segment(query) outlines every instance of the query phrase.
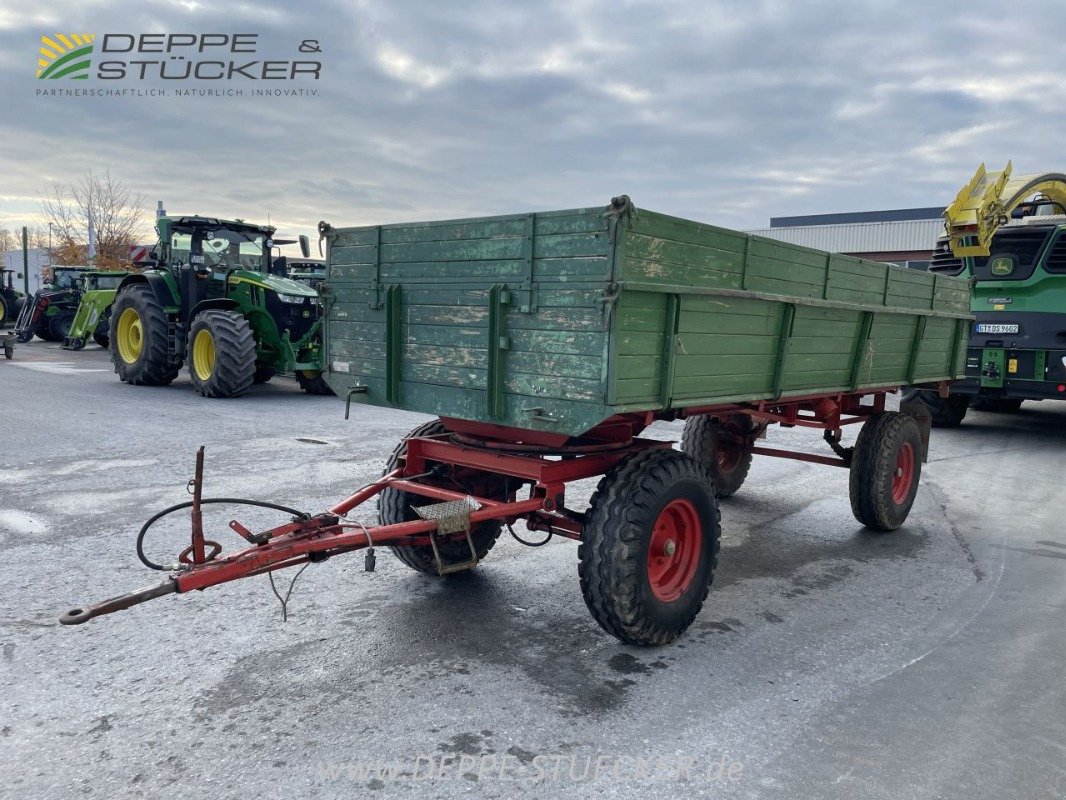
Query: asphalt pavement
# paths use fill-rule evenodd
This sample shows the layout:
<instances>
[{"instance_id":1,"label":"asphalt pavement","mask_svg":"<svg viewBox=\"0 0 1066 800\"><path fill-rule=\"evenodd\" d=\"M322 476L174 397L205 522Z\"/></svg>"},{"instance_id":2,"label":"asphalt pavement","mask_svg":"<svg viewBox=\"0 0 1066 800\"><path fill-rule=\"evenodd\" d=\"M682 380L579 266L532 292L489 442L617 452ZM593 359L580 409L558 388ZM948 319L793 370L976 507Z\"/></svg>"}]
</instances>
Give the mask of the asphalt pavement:
<instances>
[{"instance_id":1,"label":"asphalt pavement","mask_svg":"<svg viewBox=\"0 0 1066 800\"><path fill-rule=\"evenodd\" d=\"M746 798L1066 798L1066 616L1066 403L1026 403L1018 414L972 413L958 430L935 431L917 502L904 529L885 536L865 532L850 514L846 470L759 457L743 490L723 504L723 549L713 589L695 626L677 643L653 650L623 646L599 629L580 598L574 543L561 539L531 550L505 536L474 573L442 581L417 575L384 552L370 574L359 555L338 557L306 569L294 587L285 622L265 577L161 599L72 628L56 624L60 611L158 581L133 554L136 529L154 510L185 500L196 447L207 445L206 495L244 495L318 512L378 475L394 443L426 417L356 404L346 422L342 400L304 395L282 376L234 401L200 399L184 376L168 388L132 388L117 381L105 352L92 345L76 354L34 341L0 364L0 664L6 698L0 709L0 796L15 798L481 797ZM148 552L169 560L185 545L187 519L154 529ZM770 445L822 452L816 431L771 429ZM229 545L228 512L210 509L206 527ZM279 522L269 511L234 514L251 527ZM679 440L680 425L656 424L649 435ZM590 496L593 481L575 486L567 502ZM372 505L356 516L373 521Z\"/></svg>"}]
</instances>

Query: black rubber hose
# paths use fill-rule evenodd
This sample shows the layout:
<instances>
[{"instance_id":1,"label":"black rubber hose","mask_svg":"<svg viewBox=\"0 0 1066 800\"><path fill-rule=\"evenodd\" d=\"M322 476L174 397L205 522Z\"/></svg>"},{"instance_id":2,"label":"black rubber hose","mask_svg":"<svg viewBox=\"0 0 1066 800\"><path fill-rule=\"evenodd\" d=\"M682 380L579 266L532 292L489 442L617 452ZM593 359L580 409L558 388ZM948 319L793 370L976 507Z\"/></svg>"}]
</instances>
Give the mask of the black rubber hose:
<instances>
[{"instance_id":1,"label":"black rubber hose","mask_svg":"<svg viewBox=\"0 0 1066 800\"><path fill-rule=\"evenodd\" d=\"M153 570L162 571L170 571L172 567L155 563L148 559L144 552L143 545L145 537L151 526L164 517L170 514L193 506L194 501L186 501L166 508L154 515L143 525L138 534L136 542L137 556L142 563ZM200 505L215 504L245 505L265 508L289 514L299 519L310 519L310 514L285 506L265 501L260 501L235 498L207 498L200 500Z\"/></svg>"}]
</instances>

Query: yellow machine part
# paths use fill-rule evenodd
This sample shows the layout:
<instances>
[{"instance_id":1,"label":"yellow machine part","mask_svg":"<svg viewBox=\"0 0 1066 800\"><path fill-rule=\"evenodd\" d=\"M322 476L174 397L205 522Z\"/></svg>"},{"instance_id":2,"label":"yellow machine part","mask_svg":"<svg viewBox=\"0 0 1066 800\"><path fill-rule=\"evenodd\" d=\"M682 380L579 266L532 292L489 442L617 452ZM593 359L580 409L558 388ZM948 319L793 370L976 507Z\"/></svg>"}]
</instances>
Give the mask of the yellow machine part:
<instances>
[{"instance_id":1,"label":"yellow machine part","mask_svg":"<svg viewBox=\"0 0 1066 800\"><path fill-rule=\"evenodd\" d=\"M1012 211L1025 201L1037 194L1044 195L1052 202L1066 208L1066 173L1047 173L1012 177L1012 165L1010 161L1000 172L988 172L982 163L974 176L960 191L955 199L944 211L945 225L953 254L958 257L988 255L992 237L998 229L1009 221Z\"/></svg>"}]
</instances>

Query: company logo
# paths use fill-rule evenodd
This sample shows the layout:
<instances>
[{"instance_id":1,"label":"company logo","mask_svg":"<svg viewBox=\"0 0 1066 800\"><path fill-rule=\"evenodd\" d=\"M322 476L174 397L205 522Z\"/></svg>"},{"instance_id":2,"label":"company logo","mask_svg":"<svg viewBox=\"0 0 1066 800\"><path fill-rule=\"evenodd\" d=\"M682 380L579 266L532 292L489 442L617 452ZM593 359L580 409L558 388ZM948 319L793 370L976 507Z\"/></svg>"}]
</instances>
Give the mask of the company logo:
<instances>
[{"instance_id":1,"label":"company logo","mask_svg":"<svg viewBox=\"0 0 1066 800\"><path fill-rule=\"evenodd\" d=\"M996 276L1008 276L1014 271L1014 261L1012 257L1008 256L1000 256L991 259L989 266L991 273Z\"/></svg>"},{"instance_id":2,"label":"company logo","mask_svg":"<svg viewBox=\"0 0 1066 800\"><path fill-rule=\"evenodd\" d=\"M65 78L75 80L86 80L90 77L91 59L94 46L95 34L56 33L41 36L36 76L39 79L56 79Z\"/></svg>"}]
</instances>

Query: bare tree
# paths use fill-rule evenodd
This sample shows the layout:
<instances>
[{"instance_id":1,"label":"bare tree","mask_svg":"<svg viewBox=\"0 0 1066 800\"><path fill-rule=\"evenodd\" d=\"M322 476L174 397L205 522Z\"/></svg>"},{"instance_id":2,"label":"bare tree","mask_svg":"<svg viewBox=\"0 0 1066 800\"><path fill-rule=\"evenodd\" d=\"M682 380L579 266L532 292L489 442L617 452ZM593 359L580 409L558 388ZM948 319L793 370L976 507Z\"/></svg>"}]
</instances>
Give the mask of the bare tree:
<instances>
[{"instance_id":1,"label":"bare tree","mask_svg":"<svg viewBox=\"0 0 1066 800\"><path fill-rule=\"evenodd\" d=\"M94 266L99 269L121 269L129 266L129 247L138 243L147 228L145 211L146 199L144 195L135 193L108 172L99 175L89 171L83 177L68 183L57 183L41 202L41 211L51 225L50 263L64 265L88 262L88 233L90 218L95 229L96 251Z\"/></svg>"},{"instance_id":2,"label":"bare tree","mask_svg":"<svg viewBox=\"0 0 1066 800\"><path fill-rule=\"evenodd\" d=\"M0 221L0 254L6 253L14 250L18 248L18 238L11 230L7 228Z\"/></svg>"}]
</instances>

